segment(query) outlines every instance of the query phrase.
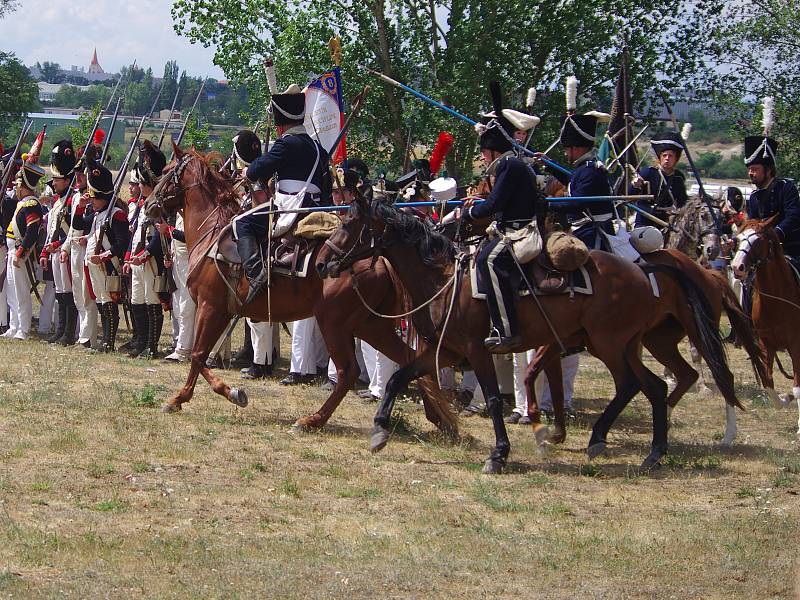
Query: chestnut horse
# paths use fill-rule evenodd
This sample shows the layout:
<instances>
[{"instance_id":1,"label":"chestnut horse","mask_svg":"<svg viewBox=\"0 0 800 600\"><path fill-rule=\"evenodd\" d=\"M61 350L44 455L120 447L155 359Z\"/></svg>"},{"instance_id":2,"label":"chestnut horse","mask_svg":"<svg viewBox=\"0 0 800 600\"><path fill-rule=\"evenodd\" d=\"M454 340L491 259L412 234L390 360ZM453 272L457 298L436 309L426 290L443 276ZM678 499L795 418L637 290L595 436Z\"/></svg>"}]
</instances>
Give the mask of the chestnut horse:
<instances>
[{"instance_id":1,"label":"chestnut horse","mask_svg":"<svg viewBox=\"0 0 800 600\"><path fill-rule=\"evenodd\" d=\"M474 371L483 390L495 432L495 447L483 466L486 473L500 473L504 467L510 450L493 363L483 341L490 327L485 303L472 297L467 256L456 254L451 242L422 223L380 202L369 203L359 196L341 225L317 256L316 267L321 276L336 276L366 254L381 252L394 267L417 308L413 318L416 328L430 345L393 376L376 415L371 444L374 450L382 448L389 436L388 423L394 398L410 381L441 366L457 365L466 359ZM586 341L589 350L606 364L614 379L617 394L611 404L625 403L641 389L653 406L653 436L651 452L643 462L645 469L656 465L667 451L667 430L666 385L641 362L640 351L643 334L668 314L673 314L694 339L727 370L717 332L717 347L707 342L713 335L703 315L710 310L696 287L689 279L662 266L658 278L661 296L674 295L674 302L653 304L652 288L642 269L611 254L594 251L586 266L595 292L590 296L546 296L539 299L561 339L568 344ZM557 342L532 297L517 299L522 345L516 352ZM589 447L605 444L602 428L596 424Z\"/></svg>"},{"instance_id":2,"label":"chestnut horse","mask_svg":"<svg viewBox=\"0 0 800 600\"><path fill-rule=\"evenodd\" d=\"M175 159L165 170L160 183L145 205L148 216L158 217L163 210L182 210L189 256L188 288L197 305L194 342L189 373L184 387L163 406L165 412L177 412L191 398L199 375L203 376L216 392L239 406L247 406L247 396L243 390L230 387L205 365L209 353L233 316L229 306L229 290L223 276L230 268L205 256L223 229L241 209L231 182L222 177L195 151L183 151L175 145ZM358 368L355 356L354 337L362 339L398 363L408 362L414 352L397 336L394 322L375 317L362 307L353 288L353 278L357 278L360 292L369 302L385 311L396 311L402 291L389 266L382 261L364 261L355 266L354 274L339 281L324 281L313 271L306 278L273 277L271 292L271 315L274 322L288 322L315 316L337 371L338 380L330 396L316 413L299 419L296 424L305 428L320 428L325 424L357 378ZM422 382L426 417L445 432L456 433L457 423L449 404L432 379ZM246 306L239 305L239 314L257 320L268 320L267 294L263 293ZM241 302L248 295L248 281L240 274L236 291Z\"/></svg>"},{"instance_id":3,"label":"chestnut horse","mask_svg":"<svg viewBox=\"0 0 800 600\"><path fill-rule=\"evenodd\" d=\"M800 413L800 337L798 333L800 322L800 288L783 252L782 245L773 227L779 216L774 216L764 220L750 220L743 223L737 236L738 248L731 265L735 276L740 279L748 279L752 288L752 317L754 326L766 354L767 374L765 385L774 403L786 405L794 399L798 402L798 409ZM779 399L774 389L773 366L778 350L787 350L791 358L793 370L793 390ZM800 417L799 413L797 432L800 436Z\"/></svg>"}]
</instances>

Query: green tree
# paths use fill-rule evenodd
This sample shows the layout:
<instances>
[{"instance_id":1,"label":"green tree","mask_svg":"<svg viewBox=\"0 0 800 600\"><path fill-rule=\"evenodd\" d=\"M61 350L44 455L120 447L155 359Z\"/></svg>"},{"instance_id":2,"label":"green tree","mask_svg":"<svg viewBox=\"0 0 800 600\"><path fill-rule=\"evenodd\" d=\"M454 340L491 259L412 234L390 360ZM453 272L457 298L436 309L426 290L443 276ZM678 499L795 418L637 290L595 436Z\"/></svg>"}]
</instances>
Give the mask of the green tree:
<instances>
[{"instance_id":1,"label":"green tree","mask_svg":"<svg viewBox=\"0 0 800 600\"><path fill-rule=\"evenodd\" d=\"M11 53L0 52L0 137L5 137L9 132L10 128L18 123L24 115L35 109L39 106L37 85L30 75L27 68Z\"/></svg>"},{"instance_id":2,"label":"green tree","mask_svg":"<svg viewBox=\"0 0 800 600\"><path fill-rule=\"evenodd\" d=\"M91 133L95 121L104 107L104 103L98 102L91 110L79 115L77 126L68 126L68 130L73 143L73 147L78 148L87 142Z\"/></svg>"},{"instance_id":3,"label":"green tree","mask_svg":"<svg viewBox=\"0 0 800 600\"><path fill-rule=\"evenodd\" d=\"M204 152L209 149L209 127L208 122L200 126L198 118L192 115L187 122L182 145L186 147L194 147L196 150Z\"/></svg>"},{"instance_id":4,"label":"green tree","mask_svg":"<svg viewBox=\"0 0 800 600\"><path fill-rule=\"evenodd\" d=\"M734 124L738 136L762 133L760 106L753 107L753 98L775 97L775 124L772 134L780 143L779 170L794 175L800 175L800 115L796 109L797 98L800 91L800 0L763 0L747 3L732 3L725 0L700 0L688 18L687 34L702 40L705 51L701 67L697 71L697 87L706 91L707 98L730 123Z\"/></svg>"},{"instance_id":5,"label":"green tree","mask_svg":"<svg viewBox=\"0 0 800 600\"><path fill-rule=\"evenodd\" d=\"M42 78L48 83L55 84L60 83L65 79L61 73L61 68L60 64L46 61L40 65L37 62L37 66L39 66Z\"/></svg>"},{"instance_id":6,"label":"green tree","mask_svg":"<svg viewBox=\"0 0 800 600\"><path fill-rule=\"evenodd\" d=\"M19 0L0 0L0 18L1 18L17 9L20 5Z\"/></svg>"},{"instance_id":7,"label":"green tree","mask_svg":"<svg viewBox=\"0 0 800 600\"><path fill-rule=\"evenodd\" d=\"M449 172L471 173L476 138L472 129L367 74L356 65L371 67L408 84L474 118L489 107L487 83L495 78L503 83L508 104L522 107L528 86L536 86L541 97L534 108L544 119L545 127L536 135L540 145L549 145L558 128L557 118L563 111L563 79L572 73L581 80L582 108L595 108L600 96L607 96L617 70L617 55L624 30L631 48L632 88L642 96L645 90L674 88L693 67L693 51L680 26L686 6L684 0L666 0L656 5L642 0L378 0L341 1L315 0L293 4L272 0L257 0L245 3L204 0L174 0L172 12L176 31L193 41L216 48L215 61L231 81L248 85L252 110L263 114L266 86L261 60L266 56L274 56L280 84L305 83L308 73L319 72L330 65L326 41L335 33L341 34L344 52L343 70L345 98L352 98L367 82L373 87L362 114L347 137L352 154L387 157L396 170L403 162L410 129L412 139L431 144L441 129L453 131L457 141L448 166ZM663 55L676 57L665 63Z\"/></svg>"},{"instance_id":8,"label":"green tree","mask_svg":"<svg viewBox=\"0 0 800 600\"><path fill-rule=\"evenodd\" d=\"M177 61L169 61L165 64L163 77L164 83L164 88L157 109L168 109L172 106L172 102L176 94L179 76L179 69Z\"/></svg>"}]
</instances>

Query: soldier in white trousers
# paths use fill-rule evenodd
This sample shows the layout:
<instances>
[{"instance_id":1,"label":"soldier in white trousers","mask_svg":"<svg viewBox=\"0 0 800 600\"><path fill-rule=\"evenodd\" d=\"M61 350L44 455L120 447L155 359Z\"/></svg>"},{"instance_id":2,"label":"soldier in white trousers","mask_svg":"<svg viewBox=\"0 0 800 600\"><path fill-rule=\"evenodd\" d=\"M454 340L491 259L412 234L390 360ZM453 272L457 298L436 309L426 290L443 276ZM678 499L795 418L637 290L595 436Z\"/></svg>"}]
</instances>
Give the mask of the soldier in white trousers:
<instances>
[{"instance_id":1,"label":"soldier in white trousers","mask_svg":"<svg viewBox=\"0 0 800 600\"><path fill-rule=\"evenodd\" d=\"M527 396L524 382L526 370L528 365L535 355L536 349L514 354L514 373L515 407L511 415L505 419L507 423L524 425L532 423L528 417ZM574 383L580 360L580 354L573 354L561 359L562 375L564 394L564 407L566 412L571 412L574 389ZM547 413L553 413L553 407L549 384L546 376L543 371L537 378L534 385L534 391L540 411Z\"/></svg>"},{"instance_id":2,"label":"soldier in white trousers","mask_svg":"<svg viewBox=\"0 0 800 600\"><path fill-rule=\"evenodd\" d=\"M315 317L293 322L290 373L279 382L283 385L294 385L306 382L316 376L318 367L327 365L328 359L324 342Z\"/></svg>"},{"instance_id":3,"label":"soldier in white trousers","mask_svg":"<svg viewBox=\"0 0 800 600\"><path fill-rule=\"evenodd\" d=\"M250 332L253 349L253 359L250 367L241 369L241 378L246 379L260 379L268 377L272 374L275 362L279 354L280 343L279 338L279 327L275 324L268 322L255 322L247 317L247 322L250 328Z\"/></svg>"},{"instance_id":4,"label":"soldier in white trousers","mask_svg":"<svg viewBox=\"0 0 800 600\"><path fill-rule=\"evenodd\" d=\"M184 362L190 359L194 340L194 325L196 305L189 292L187 284L189 265L189 255L185 240L182 215L179 213L176 218L175 226L171 227L165 223L160 223L156 226L161 234L171 239L172 255L171 267L176 287L173 297L172 307L173 305L172 318L177 324L177 331L175 351L164 359L174 362Z\"/></svg>"},{"instance_id":5,"label":"soldier in white trousers","mask_svg":"<svg viewBox=\"0 0 800 600\"><path fill-rule=\"evenodd\" d=\"M33 270L35 247L43 219L43 211L35 192L38 182L45 173L38 165L25 162L16 176L16 195L18 201L6 235L9 250L7 258L7 280L10 315L9 328L4 337L22 340L26 340L30 332L32 316L31 279L30 274Z\"/></svg>"}]
</instances>

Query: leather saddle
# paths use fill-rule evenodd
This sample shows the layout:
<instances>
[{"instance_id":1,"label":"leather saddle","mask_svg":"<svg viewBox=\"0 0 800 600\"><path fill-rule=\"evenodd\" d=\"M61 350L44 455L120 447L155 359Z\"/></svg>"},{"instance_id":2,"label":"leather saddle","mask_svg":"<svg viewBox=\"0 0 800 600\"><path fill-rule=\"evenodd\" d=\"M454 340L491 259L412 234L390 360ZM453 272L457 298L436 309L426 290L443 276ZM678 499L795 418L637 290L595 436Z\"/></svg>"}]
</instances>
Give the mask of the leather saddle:
<instances>
[{"instance_id":1,"label":"leather saddle","mask_svg":"<svg viewBox=\"0 0 800 600\"><path fill-rule=\"evenodd\" d=\"M553 265L546 253L542 251L537 258L530 262L527 266L528 277L538 293L542 295L560 294L565 292L569 284L569 273L557 270Z\"/></svg>"},{"instance_id":2,"label":"leather saddle","mask_svg":"<svg viewBox=\"0 0 800 600\"><path fill-rule=\"evenodd\" d=\"M317 240L310 240L305 238L293 236L291 231L281 238L273 240L272 244L271 263L275 272L284 275L288 274L293 276L297 274L299 265L303 265L306 258L318 244ZM231 225L227 225L222 231L210 248L207 254L210 258L216 259L231 265L241 265L242 261L238 251L236 242L233 238ZM265 239L262 245L262 254L266 256L267 248L267 243Z\"/></svg>"}]
</instances>

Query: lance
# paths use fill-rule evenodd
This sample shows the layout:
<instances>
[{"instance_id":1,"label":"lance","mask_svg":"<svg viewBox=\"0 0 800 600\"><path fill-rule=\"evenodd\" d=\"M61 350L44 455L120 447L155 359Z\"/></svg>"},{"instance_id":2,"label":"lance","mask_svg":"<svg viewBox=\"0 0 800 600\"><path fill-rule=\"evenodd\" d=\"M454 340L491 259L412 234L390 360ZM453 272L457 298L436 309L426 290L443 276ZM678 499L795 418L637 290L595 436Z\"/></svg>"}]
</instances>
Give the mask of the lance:
<instances>
[{"instance_id":1,"label":"lance","mask_svg":"<svg viewBox=\"0 0 800 600\"><path fill-rule=\"evenodd\" d=\"M616 158L614 158L612 162L606 168L607 171L611 171L621 159L625 156L627 152L636 142L647 129L650 125L645 125L635 137L626 145L622 151L618 153ZM613 149L613 142L611 145Z\"/></svg>"},{"instance_id":2,"label":"lance","mask_svg":"<svg viewBox=\"0 0 800 600\"><path fill-rule=\"evenodd\" d=\"M683 146L688 161L693 174L698 184L700 196L706 205L713 219L717 234L721 234L721 226L718 215L710 201L710 196L706 193L699 173L694 163L687 143L682 137L678 128L676 118L665 94L662 94L662 101L669 114L676 132Z\"/></svg>"},{"instance_id":3,"label":"lance","mask_svg":"<svg viewBox=\"0 0 800 600\"><path fill-rule=\"evenodd\" d=\"M169 117L165 121L164 125L161 132L157 146L160 150L162 144L168 127L171 121L174 114L176 104L181 90L180 81L177 86L176 92L171 106Z\"/></svg>"},{"instance_id":4,"label":"lance","mask_svg":"<svg viewBox=\"0 0 800 600\"><path fill-rule=\"evenodd\" d=\"M362 69L378 77L388 84L408 92L416 97L449 114L466 122L474 127L478 123L465 115L423 94L412 88L393 79L378 71L361 66ZM542 156L540 160L550 167L567 175L572 174L570 170L555 162ZM536 156L534 152L513 140L511 140L513 147L518 151L523 153L528 156Z\"/></svg>"},{"instance_id":5,"label":"lance","mask_svg":"<svg viewBox=\"0 0 800 600\"><path fill-rule=\"evenodd\" d=\"M204 78L199 88L198 93L194 101L192 106L184 118L184 122L177 139L174 142L176 146L179 146L183 138L188 122L200 99L206 82ZM170 163L174 158L174 149L170 159Z\"/></svg>"},{"instance_id":6,"label":"lance","mask_svg":"<svg viewBox=\"0 0 800 600\"><path fill-rule=\"evenodd\" d=\"M9 157L8 163L4 167L2 182L2 188L0 188L0 196L5 195L13 168L14 162L19 154L23 140L27 135L34 121L26 119L23 124L18 139L12 152Z\"/></svg>"}]
</instances>

